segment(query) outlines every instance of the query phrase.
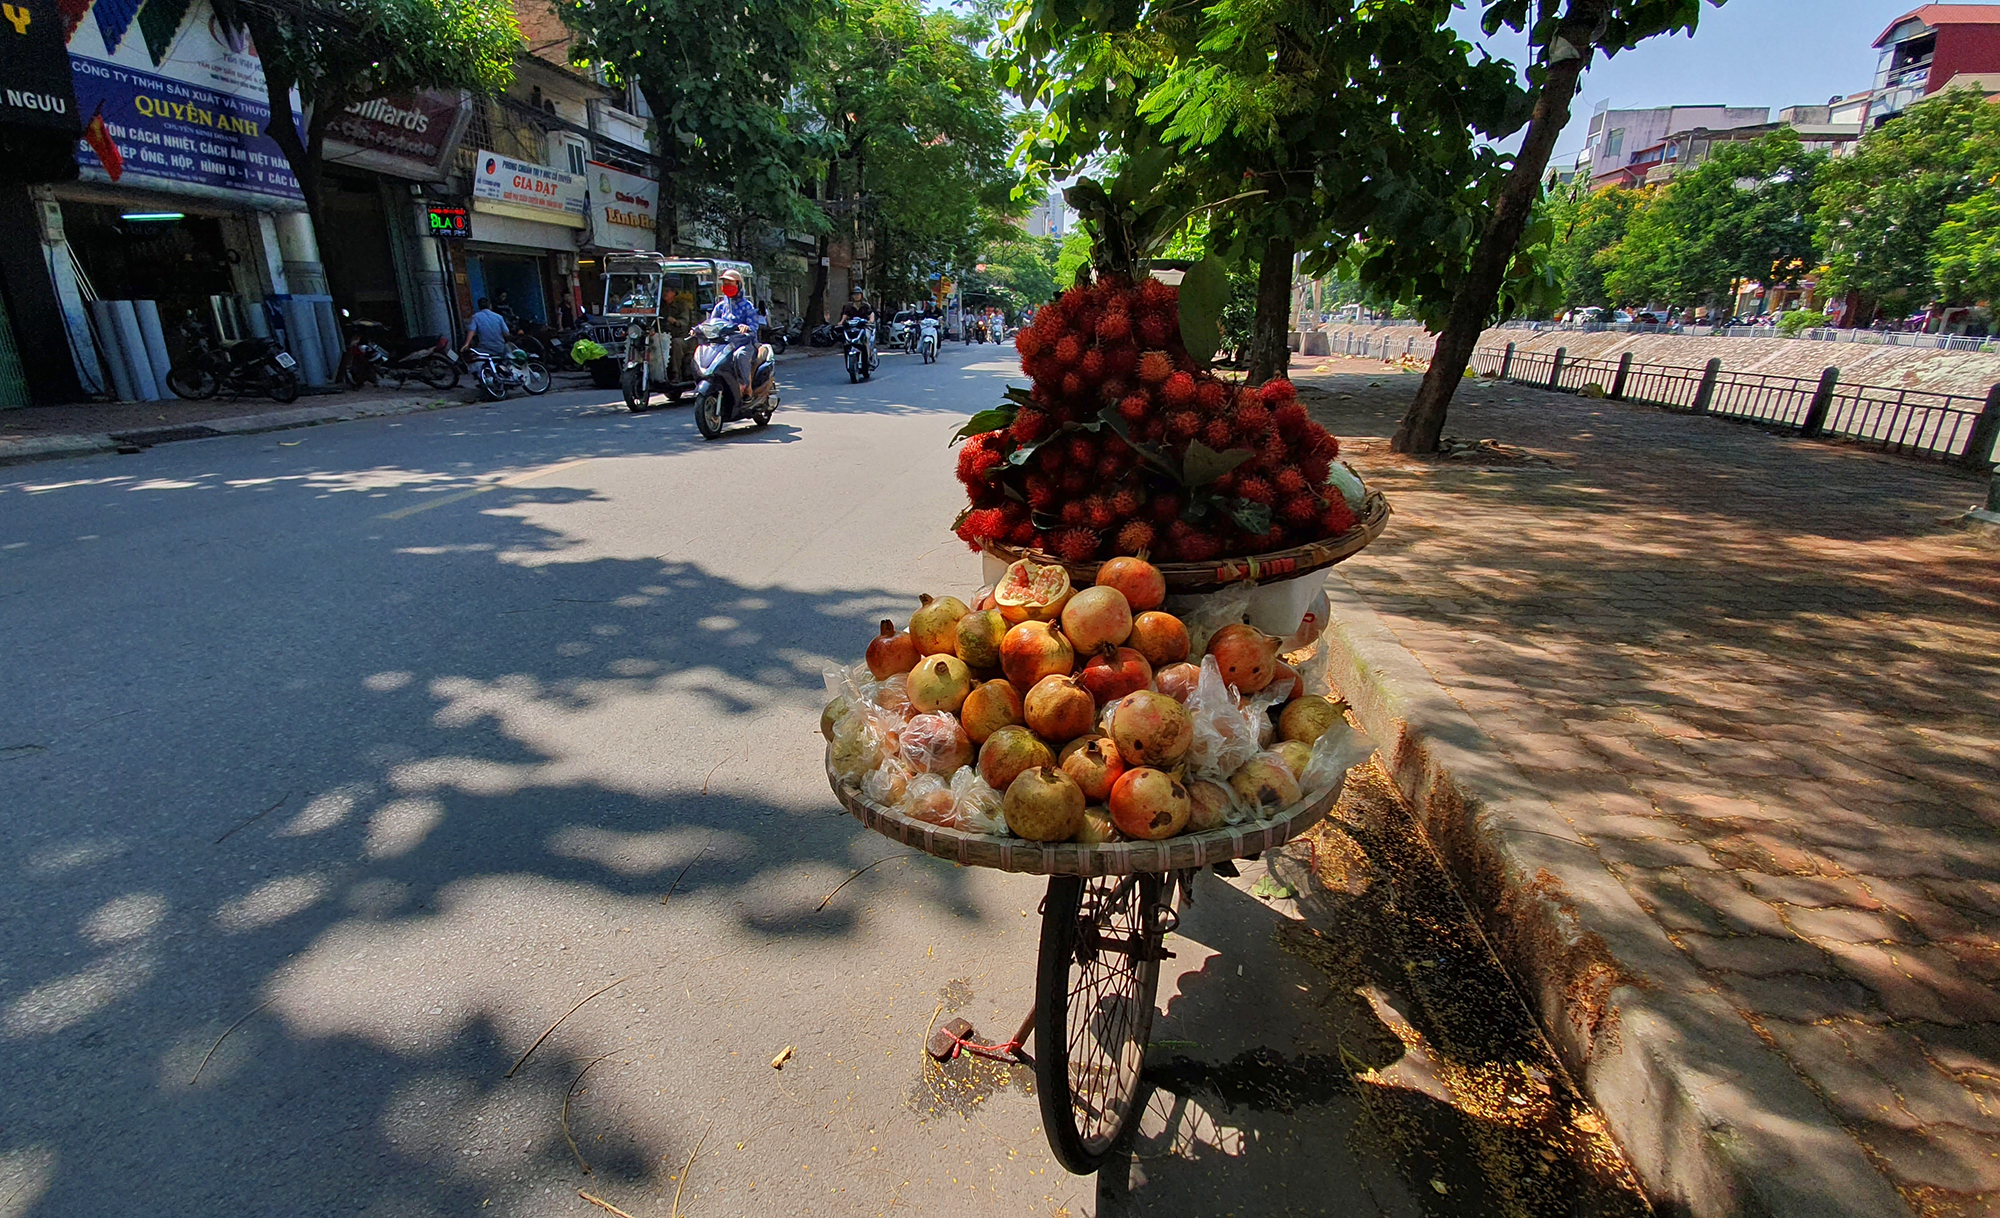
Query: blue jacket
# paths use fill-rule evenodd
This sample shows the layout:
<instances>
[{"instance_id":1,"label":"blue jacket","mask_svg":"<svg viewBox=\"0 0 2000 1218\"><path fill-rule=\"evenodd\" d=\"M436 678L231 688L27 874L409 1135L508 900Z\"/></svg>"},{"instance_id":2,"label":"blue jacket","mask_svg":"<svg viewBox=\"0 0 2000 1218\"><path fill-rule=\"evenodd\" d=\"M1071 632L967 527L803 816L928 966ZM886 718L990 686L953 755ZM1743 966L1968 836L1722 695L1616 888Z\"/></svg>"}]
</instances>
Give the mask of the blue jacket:
<instances>
[{"instance_id":1,"label":"blue jacket","mask_svg":"<svg viewBox=\"0 0 2000 1218\"><path fill-rule=\"evenodd\" d=\"M719 296L712 310L710 320L751 327L753 335L764 325L764 320L754 304L747 296L740 294L735 297Z\"/></svg>"}]
</instances>

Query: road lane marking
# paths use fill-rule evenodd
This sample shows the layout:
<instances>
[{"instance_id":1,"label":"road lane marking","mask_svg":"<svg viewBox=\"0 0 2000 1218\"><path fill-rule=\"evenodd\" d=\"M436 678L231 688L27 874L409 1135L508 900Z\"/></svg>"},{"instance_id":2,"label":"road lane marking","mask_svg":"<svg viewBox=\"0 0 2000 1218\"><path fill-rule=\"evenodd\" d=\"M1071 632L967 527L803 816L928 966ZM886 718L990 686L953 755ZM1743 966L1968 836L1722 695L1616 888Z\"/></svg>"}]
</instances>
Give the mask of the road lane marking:
<instances>
[{"instance_id":1,"label":"road lane marking","mask_svg":"<svg viewBox=\"0 0 2000 1218\"><path fill-rule=\"evenodd\" d=\"M518 486L539 478L587 463L594 458L582 458L517 474L501 480L445 496L430 499L382 514L377 518L387 520L400 520L418 513L462 501L504 487Z\"/></svg>"}]
</instances>

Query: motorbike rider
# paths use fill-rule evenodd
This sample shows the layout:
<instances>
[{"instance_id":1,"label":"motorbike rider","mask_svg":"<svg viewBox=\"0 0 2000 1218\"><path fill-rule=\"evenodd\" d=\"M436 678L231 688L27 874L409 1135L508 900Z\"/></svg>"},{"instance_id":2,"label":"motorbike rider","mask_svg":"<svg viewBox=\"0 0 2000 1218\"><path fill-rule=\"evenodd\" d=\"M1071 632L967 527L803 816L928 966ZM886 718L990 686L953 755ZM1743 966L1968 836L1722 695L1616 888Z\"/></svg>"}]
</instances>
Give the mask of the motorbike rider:
<instances>
[{"instance_id":1,"label":"motorbike rider","mask_svg":"<svg viewBox=\"0 0 2000 1218\"><path fill-rule=\"evenodd\" d=\"M864 348L863 353L866 367L871 371L876 365L874 350L875 332L875 310L865 297L861 286L857 284L851 288L849 303L842 307L841 318L843 323L852 318L858 318L868 323L865 329L863 341Z\"/></svg>"},{"instance_id":2,"label":"motorbike rider","mask_svg":"<svg viewBox=\"0 0 2000 1218\"><path fill-rule=\"evenodd\" d=\"M766 320L744 291L743 276L734 269L725 269L721 274L718 285L719 294L708 320L733 326L736 333L748 336L749 341L741 345L741 352L745 354L755 350L759 362L769 357L758 346L757 338ZM747 369L742 379L746 387L752 382Z\"/></svg>"},{"instance_id":3,"label":"motorbike rider","mask_svg":"<svg viewBox=\"0 0 2000 1218\"><path fill-rule=\"evenodd\" d=\"M460 351L476 350L482 353L502 358L508 357L510 351L509 342L510 327L506 319L494 309L490 298L482 297L477 300L477 310L468 321L468 331Z\"/></svg>"}]
</instances>

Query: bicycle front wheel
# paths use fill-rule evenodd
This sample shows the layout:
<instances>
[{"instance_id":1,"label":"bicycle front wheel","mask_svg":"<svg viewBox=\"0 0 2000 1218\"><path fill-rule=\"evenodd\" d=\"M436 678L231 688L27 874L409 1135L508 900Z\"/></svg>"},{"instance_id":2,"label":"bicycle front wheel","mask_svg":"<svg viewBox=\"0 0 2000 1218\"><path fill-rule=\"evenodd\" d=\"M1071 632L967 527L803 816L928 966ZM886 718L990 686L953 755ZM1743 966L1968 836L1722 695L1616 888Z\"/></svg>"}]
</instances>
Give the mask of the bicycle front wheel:
<instances>
[{"instance_id":1,"label":"bicycle front wheel","mask_svg":"<svg viewBox=\"0 0 2000 1218\"><path fill-rule=\"evenodd\" d=\"M1126 876L1051 876L1043 908L1034 1039L1037 1088L1044 1125L1057 1160L1071 1173L1092 1174L1121 1149L1138 1110L1141 1072L1152 1025L1164 934L1176 923L1170 895L1176 891L1154 873Z\"/></svg>"}]
</instances>

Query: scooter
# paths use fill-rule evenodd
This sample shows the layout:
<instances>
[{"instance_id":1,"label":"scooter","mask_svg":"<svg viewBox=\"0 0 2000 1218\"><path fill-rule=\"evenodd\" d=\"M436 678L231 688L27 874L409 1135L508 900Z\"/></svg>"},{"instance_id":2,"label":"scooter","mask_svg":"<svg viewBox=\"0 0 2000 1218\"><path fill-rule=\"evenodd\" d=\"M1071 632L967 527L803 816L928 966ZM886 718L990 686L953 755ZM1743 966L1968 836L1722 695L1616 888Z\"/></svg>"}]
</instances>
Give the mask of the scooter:
<instances>
[{"instance_id":1,"label":"scooter","mask_svg":"<svg viewBox=\"0 0 2000 1218\"><path fill-rule=\"evenodd\" d=\"M831 347L837 341L833 325L827 321L812 329L809 340L812 347Z\"/></svg>"},{"instance_id":2,"label":"scooter","mask_svg":"<svg viewBox=\"0 0 2000 1218\"><path fill-rule=\"evenodd\" d=\"M875 361L867 339L871 324L868 320L856 317L847 319L842 325L840 335L844 348L844 356L851 383L871 378L875 365Z\"/></svg>"},{"instance_id":3,"label":"scooter","mask_svg":"<svg viewBox=\"0 0 2000 1218\"><path fill-rule=\"evenodd\" d=\"M251 338L223 345L217 343L206 324L190 310L179 329L191 347L190 358L171 368L166 376L166 385L176 396L190 400L206 400L225 390L235 395L254 391L281 403L291 403L300 395L300 385L295 358L269 338Z\"/></svg>"},{"instance_id":4,"label":"scooter","mask_svg":"<svg viewBox=\"0 0 2000 1218\"><path fill-rule=\"evenodd\" d=\"M728 423L749 417L759 429L767 426L780 403L775 378L775 357L769 345L758 344L752 335L742 333L725 321L708 321L692 327L691 335L700 343L695 352L695 366L701 378L695 389L695 419L701 435L710 441L719 437Z\"/></svg>"},{"instance_id":5,"label":"scooter","mask_svg":"<svg viewBox=\"0 0 2000 1218\"><path fill-rule=\"evenodd\" d=\"M414 378L439 390L456 387L460 378L459 367L450 357L448 339L441 335L429 335L400 341L391 346L386 336L387 327L377 322L349 319L348 324L355 332L342 361L340 379L353 388L392 379L399 388Z\"/></svg>"},{"instance_id":6,"label":"scooter","mask_svg":"<svg viewBox=\"0 0 2000 1218\"><path fill-rule=\"evenodd\" d=\"M940 324L936 317L924 317L919 324L919 336L917 342L917 350L925 364L934 363L938 357L940 341Z\"/></svg>"},{"instance_id":7,"label":"scooter","mask_svg":"<svg viewBox=\"0 0 2000 1218\"><path fill-rule=\"evenodd\" d=\"M544 394L551 385L551 377L547 367L524 350L514 348L506 358L476 350L466 352L471 373L484 396L495 401L504 399L512 387L519 386L532 395Z\"/></svg>"}]
</instances>

